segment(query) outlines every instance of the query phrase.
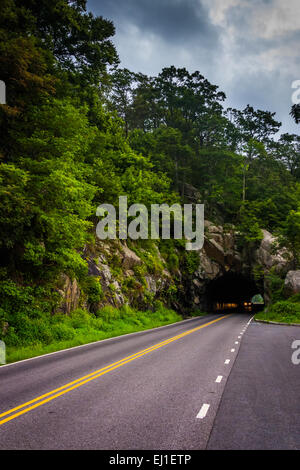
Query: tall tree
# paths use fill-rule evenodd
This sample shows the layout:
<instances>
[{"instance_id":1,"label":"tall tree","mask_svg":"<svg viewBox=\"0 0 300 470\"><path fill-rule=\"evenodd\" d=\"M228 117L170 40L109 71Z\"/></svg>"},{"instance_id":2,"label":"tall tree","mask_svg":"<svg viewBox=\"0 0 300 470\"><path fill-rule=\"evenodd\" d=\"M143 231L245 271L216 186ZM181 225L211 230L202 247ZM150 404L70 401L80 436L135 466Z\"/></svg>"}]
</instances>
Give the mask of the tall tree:
<instances>
[{"instance_id":1,"label":"tall tree","mask_svg":"<svg viewBox=\"0 0 300 470\"><path fill-rule=\"evenodd\" d=\"M76 97L84 95L89 87L98 87L106 72L107 67L118 62L116 50L109 38L114 34L114 27L112 22L86 12L86 0L54 0L50 2L45 0L2 0L0 7L0 79L4 81L6 85L7 105L0 105L0 118L1 134L5 137L1 140L0 152L5 159L13 159L17 152L16 141L12 136L17 126L24 126L26 122L25 114L32 105L45 104L51 96L64 97L68 95Z\"/></svg>"},{"instance_id":2,"label":"tall tree","mask_svg":"<svg viewBox=\"0 0 300 470\"><path fill-rule=\"evenodd\" d=\"M281 135L279 141L274 142L270 149L274 156L276 158L284 163L294 177L300 180L300 136L293 134L286 133Z\"/></svg>"},{"instance_id":3,"label":"tall tree","mask_svg":"<svg viewBox=\"0 0 300 470\"><path fill-rule=\"evenodd\" d=\"M266 145L270 142L271 138L281 127L281 123L275 120L274 117L276 113L271 113L270 111L256 110L248 104L244 110L228 109L226 114L235 125L239 135L239 143L238 150L244 155L243 174L243 181L242 200L245 201L246 199L247 174L253 158L259 154L259 149L261 148L257 143L265 144Z\"/></svg>"},{"instance_id":4,"label":"tall tree","mask_svg":"<svg viewBox=\"0 0 300 470\"><path fill-rule=\"evenodd\" d=\"M240 151L246 152L249 163L255 156L256 152L255 142L260 142L267 145L273 135L277 133L281 127L281 123L273 118L276 114L269 111L256 110L248 104L244 110L239 110L228 108L227 115L235 125L239 132L240 136Z\"/></svg>"}]
</instances>

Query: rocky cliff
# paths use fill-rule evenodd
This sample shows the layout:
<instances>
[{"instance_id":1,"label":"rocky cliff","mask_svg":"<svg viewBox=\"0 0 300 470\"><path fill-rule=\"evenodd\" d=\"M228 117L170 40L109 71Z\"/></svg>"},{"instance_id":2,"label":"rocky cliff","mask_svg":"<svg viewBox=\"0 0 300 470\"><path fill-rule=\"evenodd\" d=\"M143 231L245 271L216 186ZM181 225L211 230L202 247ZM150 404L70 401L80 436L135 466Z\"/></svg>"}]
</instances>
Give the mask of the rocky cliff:
<instances>
[{"instance_id":1,"label":"rocky cliff","mask_svg":"<svg viewBox=\"0 0 300 470\"><path fill-rule=\"evenodd\" d=\"M300 291L300 271L291 272L288 252L274 252L275 238L266 230L262 230L263 236L260 244L246 247L239 244L239 235L233 227L216 226L211 221L205 221L205 240L203 248L197 252L185 252L184 248L174 248L171 256L160 250L160 246L154 242L137 243L114 240L105 242L98 240L94 246L86 247L83 254L88 266L88 276L99 294L91 296L88 288L80 286L76 279L71 279L63 275L57 290L62 298L58 310L67 314L79 306L94 312L106 304L111 304L117 307L126 303L140 309L150 308L157 302L161 302L183 313L197 308L205 310L210 308L208 294L213 282L229 274L242 277L252 283L253 291L264 296L266 305L270 302L272 293L268 276L272 271L283 279L287 276L285 292L289 295ZM171 258L179 263L170 263Z\"/></svg>"}]
</instances>

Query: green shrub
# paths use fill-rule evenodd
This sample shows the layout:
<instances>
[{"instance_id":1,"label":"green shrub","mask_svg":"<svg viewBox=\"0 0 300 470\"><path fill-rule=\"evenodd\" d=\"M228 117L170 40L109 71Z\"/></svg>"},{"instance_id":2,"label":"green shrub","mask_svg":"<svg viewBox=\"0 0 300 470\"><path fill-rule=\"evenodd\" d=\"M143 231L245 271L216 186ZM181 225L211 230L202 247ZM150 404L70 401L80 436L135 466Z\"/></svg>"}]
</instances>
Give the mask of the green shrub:
<instances>
[{"instance_id":1,"label":"green shrub","mask_svg":"<svg viewBox=\"0 0 300 470\"><path fill-rule=\"evenodd\" d=\"M295 302L297 303L299 302L300 304L300 293L296 294L295 294L288 299L290 303L291 302Z\"/></svg>"},{"instance_id":2,"label":"green shrub","mask_svg":"<svg viewBox=\"0 0 300 470\"><path fill-rule=\"evenodd\" d=\"M73 339L75 336L75 330L69 326L63 323L59 324L53 325L51 329L54 340L58 341L67 340Z\"/></svg>"},{"instance_id":3,"label":"green shrub","mask_svg":"<svg viewBox=\"0 0 300 470\"><path fill-rule=\"evenodd\" d=\"M175 284L173 283L172 282L168 288L167 293L167 295L172 298L177 295L177 290L178 290Z\"/></svg>"},{"instance_id":4,"label":"green shrub","mask_svg":"<svg viewBox=\"0 0 300 470\"><path fill-rule=\"evenodd\" d=\"M104 324L104 323L103 319L99 318L92 318L91 321L91 327L96 330L103 330Z\"/></svg>"},{"instance_id":5,"label":"green shrub","mask_svg":"<svg viewBox=\"0 0 300 470\"><path fill-rule=\"evenodd\" d=\"M171 253L168 257L167 263L168 261L168 267L171 272L172 272L176 271L179 267L179 258L175 253Z\"/></svg>"},{"instance_id":6,"label":"green shrub","mask_svg":"<svg viewBox=\"0 0 300 470\"><path fill-rule=\"evenodd\" d=\"M16 347L19 345L20 345L20 340L16 332L14 327L9 327L8 331L5 336L5 338L3 335L3 339L5 340L6 345Z\"/></svg>"},{"instance_id":7,"label":"green shrub","mask_svg":"<svg viewBox=\"0 0 300 470\"><path fill-rule=\"evenodd\" d=\"M289 300L283 300L275 303L268 308L261 312L256 315L256 319L261 320L274 321L278 322L291 323L300 323L300 302L292 302Z\"/></svg>"},{"instance_id":8,"label":"green shrub","mask_svg":"<svg viewBox=\"0 0 300 470\"><path fill-rule=\"evenodd\" d=\"M123 318L131 317L136 315L137 314L136 310L131 307L127 304L125 304L121 307L120 311L122 319Z\"/></svg>"},{"instance_id":9,"label":"green shrub","mask_svg":"<svg viewBox=\"0 0 300 470\"><path fill-rule=\"evenodd\" d=\"M162 301L160 300L155 300L153 305L154 311L159 311L164 309L164 306Z\"/></svg>"},{"instance_id":10,"label":"green shrub","mask_svg":"<svg viewBox=\"0 0 300 470\"><path fill-rule=\"evenodd\" d=\"M91 315L87 312L86 311L81 309L78 309L71 313L71 314L69 318L69 323L71 327L76 329L81 328L83 328L89 326L91 319Z\"/></svg>"},{"instance_id":11,"label":"green shrub","mask_svg":"<svg viewBox=\"0 0 300 470\"><path fill-rule=\"evenodd\" d=\"M253 267L252 271L253 275L255 281L260 281L264 276L264 270L262 265L261 264L257 264Z\"/></svg>"},{"instance_id":12,"label":"green shrub","mask_svg":"<svg viewBox=\"0 0 300 470\"><path fill-rule=\"evenodd\" d=\"M35 356L49 352L95 341L106 338L151 328L178 321L183 318L172 310L166 308L162 303L157 301L154 311L139 311L125 304L119 309L109 305L98 310L95 315L79 308L69 315L57 314L52 316L45 314L40 318L30 318L25 314L17 312L14 318L14 324L9 326L5 339L9 362Z\"/></svg>"},{"instance_id":13,"label":"green shrub","mask_svg":"<svg viewBox=\"0 0 300 470\"><path fill-rule=\"evenodd\" d=\"M185 259L187 270L189 274L193 274L198 268L200 263L200 259L199 254L197 251L190 250L192 251L187 251L185 255Z\"/></svg>"},{"instance_id":14,"label":"green shrub","mask_svg":"<svg viewBox=\"0 0 300 470\"><path fill-rule=\"evenodd\" d=\"M138 265L133 267L133 270L138 279L142 284L145 287L147 287L147 283L145 277L146 272L147 274L147 268L145 264L141 265Z\"/></svg>"},{"instance_id":15,"label":"green shrub","mask_svg":"<svg viewBox=\"0 0 300 470\"><path fill-rule=\"evenodd\" d=\"M53 340L53 335L49 323L42 319L31 319L23 315L22 324L15 331L19 339L19 345L28 344L33 344L37 343L50 344Z\"/></svg>"},{"instance_id":16,"label":"green shrub","mask_svg":"<svg viewBox=\"0 0 300 470\"><path fill-rule=\"evenodd\" d=\"M110 305L106 305L95 313L96 317L99 318L103 319L106 323L109 323L114 320L120 319L120 311L116 308Z\"/></svg>"},{"instance_id":17,"label":"green shrub","mask_svg":"<svg viewBox=\"0 0 300 470\"><path fill-rule=\"evenodd\" d=\"M190 316L193 317L202 316L207 315L207 312L204 312L198 308L194 308L190 313Z\"/></svg>"},{"instance_id":18,"label":"green shrub","mask_svg":"<svg viewBox=\"0 0 300 470\"><path fill-rule=\"evenodd\" d=\"M128 276L130 277L125 278L122 284L122 291L127 291L129 289L134 289L137 283L136 279L132 276Z\"/></svg>"},{"instance_id":19,"label":"green shrub","mask_svg":"<svg viewBox=\"0 0 300 470\"><path fill-rule=\"evenodd\" d=\"M266 275L266 279L268 283L271 296L272 302L276 302L282 300L284 300L284 293L283 295L284 287L284 279L283 279L271 269L271 271Z\"/></svg>"},{"instance_id":20,"label":"green shrub","mask_svg":"<svg viewBox=\"0 0 300 470\"><path fill-rule=\"evenodd\" d=\"M103 297L103 293L101 285L100 280L98 277L90 276L85 279L85 280L83 288L86 293L88 297L88 301L90 304L94 304L100 302L100 301Z\"/></svg>"},{"instance_id":21,"label":"green shrub","mask_svg":"<svg viewBox=\"0 0 300 470\"><path fill-rule=\"evenodd\" d=\"M288 301L279 301L272 305L270 309L270 313L277 315L281 315L283 317L287 317L298 316L300 320L300 304Z\"/></svg>"}]
</instances>

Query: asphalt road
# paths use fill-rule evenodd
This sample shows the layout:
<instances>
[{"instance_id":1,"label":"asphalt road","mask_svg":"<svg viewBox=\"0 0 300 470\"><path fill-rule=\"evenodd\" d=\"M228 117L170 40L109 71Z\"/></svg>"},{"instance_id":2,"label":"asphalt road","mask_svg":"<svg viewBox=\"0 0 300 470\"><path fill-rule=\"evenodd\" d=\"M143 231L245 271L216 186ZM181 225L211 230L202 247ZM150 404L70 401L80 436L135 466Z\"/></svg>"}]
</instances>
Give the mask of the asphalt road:
<instances>
[{"instance_id":1,"label":"asphalt road","mask_svg":"<svg viewBox=\"0 0 300 470\"><path fill-rule=\"evenodd\" d=\"M205 448L225 384L239 347L234 344L238 336L249 320L250 315L210 315L161 328L97 343L0 368L0 449L196 449ZM204 418L197 417L204 404L210 405ZM79 381L64 388L59 388L77 380ZM217 376L222 376L221 382L216 382ZM224 364L226 359L230 359L230 364Z\"/></svg>"},{"instance_id":2,"label":"asphalt road","mask_svg":"<svg viewBox=\"0 0 300 470\"><path fill-rule=\"evenodd\" d=\"M208 449L259 450L300 450L300 365L293 364L291 357L294 351L291 347L294 340L300 340L300 327L272 325L252 322L243 339L238 356L227 383L216 418L208 445Z\"/></svg>"},{"instance_id":3,"label":"asphalt road","mask_svg":"<svg viewBox=\"0 0 300 470\"><path fill-rule=\"evenodd\" d=\"M279 423L274 417L274 405L290 400L278 419L286 424L278 430L280 434L289 426L289 437L280 443L299 449L299 404L294 398L299 395L299 379L300 365L289 370L291 351L289 342L294 333L286 333L285 341L268 330L270 326L249 324L250 314L210 315L161 328L104 341L1 367L0 372L0 449L106 449L123 450L127 449L184 450L214 448L249 447L255 447L255 441L266 449L275 432L268 431L268 423ZM268 398L264 397L265 406L258 403L255 394L271 396L271 392L277 395L268 411ZM248 415L255 411L251 426L247 428L248 422L239 416L248 407ZM266 327L267 353L261 345ZM263 430L256 428L261 421L262 409L265 417ZM245 367L244 361L250 350L250 363ZM271 384L264 379L271 374L275 378ZM253 441L251 435L257 432L259 437ZM248 406L243 407L246 392ZM257 371L254 375L256 382L252 384L253 371ZM246 390L249 383L252 393ZM268 373L268 363L273 371Z\"/></svg>"}]
</instances>

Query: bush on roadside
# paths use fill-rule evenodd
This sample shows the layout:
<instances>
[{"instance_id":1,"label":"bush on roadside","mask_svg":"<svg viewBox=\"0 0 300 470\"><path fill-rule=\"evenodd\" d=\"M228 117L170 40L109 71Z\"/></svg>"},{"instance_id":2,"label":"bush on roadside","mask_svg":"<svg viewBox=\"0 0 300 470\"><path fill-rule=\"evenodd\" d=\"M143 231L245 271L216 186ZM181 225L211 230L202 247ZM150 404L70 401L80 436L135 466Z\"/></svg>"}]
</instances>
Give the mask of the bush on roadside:
<instances>
[{"instance_id":1,"label":"bush on roadside","mask_svg":"<svg viewBox=\"0 0 300 470\"><path fill-rule=\"evenodd\" d=\"M54 340L57 341L69 340L74 338L76 334L75 329L63 323L61 324L57 324L52 326L52 335Z\"/></svg>"},{"instance_id":2,"label":"bush on roadside","mask_svg":"<svg viewBox=\"0 0 300 470\"><path fill-rule=\"evenodd\" d=\"M35 311L30 318L26 313L16 312L13 325L9 326L3 338L7 346L8 362L18 360L89 342L155 327L175 322L183 319L175 312L165 307L162 303L157 301L154 306L153 311L138 311L126 304L119 308L107 305L100 309L94 314L82 309L78 309L67 315L61 313L50 316L41 311Z\"/></svg>"},{"instance_id":3,"label":"bush on roadside","mask_svg":"<svg viewBox=\"0 0 300 470\"><path fill-rule=\"evenodd\" d=\"M287 301L279 301L272 305L271 310L270 308L270 313L277 315L280 315L284 317L299 316L299 320L300 318L300 303L298 303Z\"/></svg>"},{"instance_id":4,"label":"bush on roadside","mask_svg":"<svg viewBox=\"0 0 300 470\"><path fill-rule=\"evenodd\" d=\"M256 316L257 319L287 323L300 323L300 304L297 300L292 301L290 300L284 300L276 302L262 312L258 313Z\"/></svg>"}]
</instances>

